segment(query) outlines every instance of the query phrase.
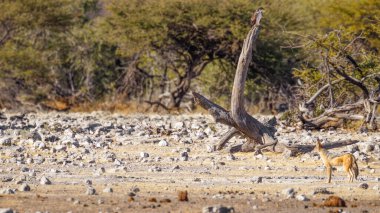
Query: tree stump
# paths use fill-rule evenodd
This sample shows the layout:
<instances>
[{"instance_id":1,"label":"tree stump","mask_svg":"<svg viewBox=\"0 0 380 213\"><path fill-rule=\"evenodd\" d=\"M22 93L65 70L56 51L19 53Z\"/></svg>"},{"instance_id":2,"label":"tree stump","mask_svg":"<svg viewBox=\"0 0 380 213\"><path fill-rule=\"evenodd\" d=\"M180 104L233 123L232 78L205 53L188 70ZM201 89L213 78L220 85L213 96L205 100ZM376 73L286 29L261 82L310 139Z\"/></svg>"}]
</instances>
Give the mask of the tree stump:
<instances>
[{"instance_id":1,"label":"tree stump","mask_svg":"<svg viewBox=\"0 0 380 213\"><path fill-rule=\"evenodd\" d=\"M198 93L194 92L192 94L196 103L209 112L217 122L227 125L231 127L229 131L225 133L219 142L215 147L216 150L221 150L230 139L236 135L240 135L246 138L246 142L242 145L233 147L230 151L235 152L239 151L248 152L253 151L259 154L263 148L272 147L272 150L282 152L285 150L290 151L294 155L310 152L314 149L315 144L305 145L297 145L289 146L285 144L278 144L278 141L275 136L276 128L275 130L276 120L274 118L265 123L262 123L248 114L244 106L244 91L245 83L250 62L251 62L253 45L257 38L260 30L260 21L262 17L262 13L260 9L255 12L256 17L255 21L244 42L237 66L232 92L231 105L231 111L228 111L222 107L214 103ZM357 143L357 140L344 140L327 144L324 148L328 149L351 145Z\"/></svg>"},{"instance_id":2,"label":"tree stump","mask_svg":"<svg viewBox=\"0 0 380 213\"><path fill-rule=\"evenodd\" d=\"M229 139L238 134L243 136L248 140L241 146L240 151L246 152L251 151L256 151L260 152L261 149L269 146L273 146L273 150L277 142L277 141L274 135L275 131L273 120L264 124L259 121L248 114L244 106L244 91L245 83L249 66L252 59L252 52L254 43L258 36L260 29L260 21L262 17L262 10L257 10L255 14L256 15L256 19L244 42L238 63L234 80L231 102L231 111L228 111L199 94L193 91L193 96L195 100L200 106L209 111L216 121L232 127L222 138L218 145L215 148L219 150L222 149Z\"/></svg>"}]
</instances>

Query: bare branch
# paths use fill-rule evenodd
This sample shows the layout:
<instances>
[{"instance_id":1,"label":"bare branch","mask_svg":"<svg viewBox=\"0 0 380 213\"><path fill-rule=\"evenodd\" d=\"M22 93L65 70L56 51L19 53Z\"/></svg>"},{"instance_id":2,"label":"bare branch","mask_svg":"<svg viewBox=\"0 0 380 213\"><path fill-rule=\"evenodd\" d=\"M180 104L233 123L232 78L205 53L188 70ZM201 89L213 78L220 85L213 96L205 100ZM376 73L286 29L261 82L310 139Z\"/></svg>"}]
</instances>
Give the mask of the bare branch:
<instances>
[{"instance_id":1,"label":"bare branch","mask_svg":"<svg viewBox=\"0 0 380 213\"><path fill-rule=\"evenodd\" d=\"M233 126L226 134L225 133L216 147L216 150L221 150L229 140L237 134L240 132L235 128Z\"/></svg>"},{"instance_id":2,"label":"bare branch","mask_svg":"<svg viewBox=\"0 0 380 213\"><path fill-rule=\"evenodd\" d=\"M325 89L329 88L329 84L327 84L325 85L318 90L306 103L306 105L308 105L312 103ZM339 79L332 81L331 84L332 85L340 82L345 79Z\"/></svg>"},{"instance_id":3,"label":"bare branch","mask_svg":"<svg viewBox=\"0 0 380 213\"><path fill-rule=\"evenodd\" d=\"M334 69L337 73L343 77L344 77L344 79L353 84L357 86L363 91L363 95L365 99L368 99L369 97L369 92L367 88L362 82L355 78L346 74L346 73L337 67L337 65L336 65L329 60L328 61L328 62Z\"/></svg>"}]
</instances>

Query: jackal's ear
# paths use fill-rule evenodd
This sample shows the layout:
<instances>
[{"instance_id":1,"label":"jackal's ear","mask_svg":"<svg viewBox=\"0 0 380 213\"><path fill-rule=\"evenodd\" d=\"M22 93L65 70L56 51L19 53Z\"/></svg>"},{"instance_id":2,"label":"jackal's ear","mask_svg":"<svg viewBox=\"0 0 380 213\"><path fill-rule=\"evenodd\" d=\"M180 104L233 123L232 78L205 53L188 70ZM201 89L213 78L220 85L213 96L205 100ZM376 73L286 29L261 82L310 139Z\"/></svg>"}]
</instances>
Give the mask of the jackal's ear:
<instances>
[{"instance_id":1,"label":"jackal's ear","mask_svg":"<svg viewBox=\"0 0 380 213\"><path fill-rule=\"evenodd\" d=\"M318 139L317 138L316 147L320 148L318 147L321 147L320 139Z\"/></svg>"}]
</instances>

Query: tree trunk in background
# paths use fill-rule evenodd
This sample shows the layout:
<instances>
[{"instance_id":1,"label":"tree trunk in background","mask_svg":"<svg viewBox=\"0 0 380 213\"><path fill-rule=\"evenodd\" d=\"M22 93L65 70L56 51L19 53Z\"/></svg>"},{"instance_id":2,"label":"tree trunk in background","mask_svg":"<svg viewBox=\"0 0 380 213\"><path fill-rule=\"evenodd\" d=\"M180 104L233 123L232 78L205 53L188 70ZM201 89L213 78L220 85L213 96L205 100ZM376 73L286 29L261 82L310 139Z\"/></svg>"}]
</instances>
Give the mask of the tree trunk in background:
<instances>
[{"instance_id":1,"label":"tree trunk in background","mask_svg":"<svg viewBox=\"0 0 380 213\"><path fill-rule=\"evenodd\" d=\"M249 32L244 42L237 66L232 92L231 105L231 111L226 110L197 93L192 92L196 102L209 111L216 120L217 121L232 127L233 129L227 132L223 137L216 149L222 149L226 142L235 135L239 133L247 139L246 143L241 146L240 151L248 152L249 151L259 151L263 148L270 146L274 148L277 143L277 141L274 136L275 131L274 124L270 122L263 124L248 114L244 106L244 88L248 70L252 57L252 49L260 30L260 20L262 16L261 12L258 12L258 20Z\"/></svg>"}]
</instances>

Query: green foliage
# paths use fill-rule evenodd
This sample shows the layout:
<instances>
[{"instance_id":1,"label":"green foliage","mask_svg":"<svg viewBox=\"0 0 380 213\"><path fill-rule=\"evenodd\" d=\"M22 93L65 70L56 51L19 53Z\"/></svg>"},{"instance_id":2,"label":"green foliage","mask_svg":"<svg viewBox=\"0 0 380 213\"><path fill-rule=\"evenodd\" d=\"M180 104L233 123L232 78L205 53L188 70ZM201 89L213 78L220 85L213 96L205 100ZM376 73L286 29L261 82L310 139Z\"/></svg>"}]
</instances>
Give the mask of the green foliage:
<instances>
[{"instance_id":1,"label":"green foliage","mask_svg":"<svg viewBox=\"0 0 380 213\"><path fill-rule=\"evenodd\" d=\"M244 93L251 101L256 102L269 97L278 98L280 90L289 90L295 79L302 81L301 90L307 92L301 96L308 97L327 81L323 58L327 57L347 74L363 81L372 89L375 85L374 79L364 77L379 72L380 2L375 0L350 1L346 0L316 0L295 2L288 0L255 1L247 0L56 0L1 0L0 5L0 78L18 82L15 86L36 102L48 99L63 98L73 103L84 101L91 101L121 94L128 98L136 97L155 98L166 92L170 92L169 98L178 106L190 89L202 90L205 95L223 105L228 105L237 61L244 38L250 27L250 15L258 6L263 6L265 10L260 36L254 51L254 55ZM338 100L356 100L362 92L357 87L343 81L335 85L333 92ZM361 69L357 69L344 58L348 55L352 56ZM332 75L330 80L340 79L338 75ZM295 47L300 43L305 49ZM317 100L326 103L326 99ZM313 35L303 37L298 35Z\"/></svg>"},{"instance_id":2,"label":"green foliage","mask_svg":"<svg viewBox=\"0 0 380 213\"><path fill-rule=\"evenodd\" d=\"M304 61L304 65L293 72L294 76L302 80L303 84L301 87L305 97L311 97L317 90L328 82L328 78L332 82L338 80L340 81L332 86L332 90L335 103L338 106L345 103L352 103L363 97L364 91L358 86L351 83L347 80L339 80L344 79L340 72L360 81L370 92L377 89L375 82L372 77L380 75L380 62L379 58L380 42L379 34L380 26L380 4L378 1L366 0L360 1L323 1L319 6L319 15L316 19L316 23L319 23L319 33L314 33L313 35L305 37L303 42L306 50L309 54ZM318 105L325 107L329 107L330 98L328 92L324 92L317 101Z\"/></svg>"},{"instance_id":3,"label":"green foliage","mask_svg":"<svg viewBox=\"0 0 380 213\"><path fill-rule=\"evenodd\" d=\"M214 96L219 92L223 92L223 95L217 94L222 100L228 100L228 90L231 86L237 59L239 55L243 39L250 28L249 22L251 13L260 6L264 6L266 10L264 16L260 38L256 48L254 60L249 76L251 80L248 84L247 93L250 97L257 96L269 87L279 87L292 81L291 68L295 65L298 51L290 49L282 49L281 46L289 46L290 35L285 32L300 30L304 21L299 15L304 13L297 5L291 4L291 1L283 0L269 5L266 1L232 0L217 1L213 0L175 0L155 1L151 0L139 1L128 1L128 5L122 1L113 0L107 3L106 7L109 12L104 18L97 21L100 31L100 35L104 40L117 46L117 53L122 57L130 58L138 55L142 69L151 74L148 70L156 70L154 75L159 75L171 82L186 78L189 68L195 77L200 75L199 80L208 82L210 86L202 89L214 92L207 95ZM215 72L227 77L222 85L219 79L212 79L202 73L204 68L207 74L213 70L224 70ZM146 58L153 56L161 62L153 61L149 64ZM163 80L152 80L159 83ZM210 89L216 87L220 88L217 90ZM183 83L177 83L176 87ZM174 96L176 91L172 91Z\"/></svg>"},{"instance_id":4,"label":"green foliage","mask_svg":"<svg viewBox=\"0 0 380 213\"><path fill-rule=\"evenodd\" d=\"M114 89L109 87L111 79L117 79L114 75L115 69L115 50L112 46L97 40L94 36L92 24L90 20L99 9L95 0L36 0L32 1L26 0L18 0L14 1L2 1L0 7L2 11L0 15L0 36L4 35L0 43L0 76L17 79L29 94L36 97L35 101L40 101L46 98L53 99L57 97L73 97L80 100L84 97L88 99L99 97L105 91Z\"/></svg>"}]
</instances>

